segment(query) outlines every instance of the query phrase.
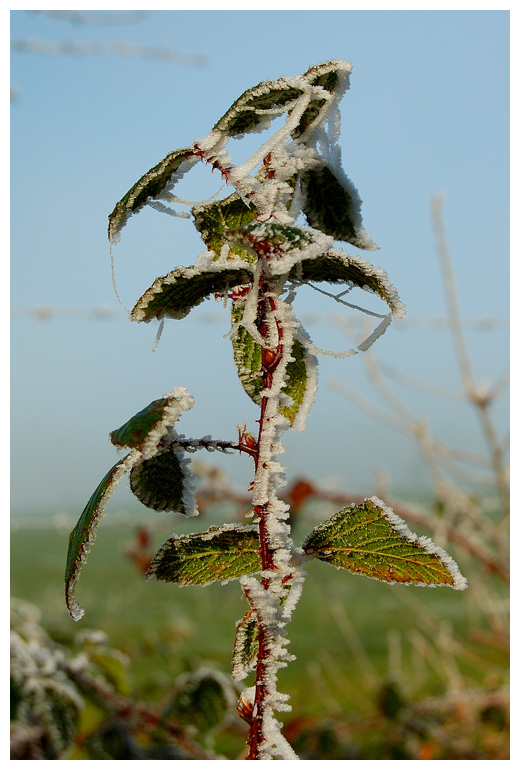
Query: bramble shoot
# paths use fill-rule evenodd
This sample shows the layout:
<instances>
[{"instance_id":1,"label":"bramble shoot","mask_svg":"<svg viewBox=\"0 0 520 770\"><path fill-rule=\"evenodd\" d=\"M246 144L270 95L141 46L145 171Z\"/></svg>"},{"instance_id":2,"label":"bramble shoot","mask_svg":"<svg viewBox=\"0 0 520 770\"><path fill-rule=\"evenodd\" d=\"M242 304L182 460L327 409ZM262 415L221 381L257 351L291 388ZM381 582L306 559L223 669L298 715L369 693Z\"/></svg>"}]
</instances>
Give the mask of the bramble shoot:
<instances>
[{"instance_id":1,"label":"bramble shoot","mask_svg":"<svg viewBox=\"0 0 520 770\"><path fill-rule=\"evenodd\" d=\"M154 281L130 311L131 321L182 319L196 306L213 295L225 298L230 308L231 323L229 336L240 383L259 410L257 433L243 425L236 441L184 437L176 429L183 412L194 407L194 398L180 385L150 404L109 435L113 444L127 453L110 469L93 494L70 537L66 574L67 604L76 621L84 614L76 599L76 585L107 501L127 472L133 494L147 507L194 517L197 511L188 454L200 449L248 453L254 465L253 496L249 524L234 523L167 540L154 557L146 578L191 586L238 580L249 607L237 627L231 672L237 682L255 676L241 696L236 710L249 725L249 760L298 759L283 734L275 712L289 711L288 696L277 691L277 672L294 658L289 652L286 628L300 596L309 563L315 558L347 571L385 582L464 589L467 584L453 560L427 538L416 536L378 497L344 508L310 532L299 547L292 542L288 506L276 495L285 484L284 469L278 461L285 431L303 429L317 389L317 355L326 354L347 357L366 350L405 310L384 270L335 246L337 240L368 251L377 248L362 226L359 194L341 168L338 103L349 86L350 63L333 60L310 68L304 75L263 82L240 96L205 138L173 152L144 175L116 205L108 221L111 248L130 218L146 205L187 219L187 203L175 195L175 184L198 163L220 174L224 190L232 193L191 205L191 217L206 247L191 267L178 267ZM316 348L293 313L292 302L300 286L325 284L333 300L362 311L345 299L355 286L379 297L385 312L363 311L374 317L374 331L355 349L333 354ZM267 131L276 118L278 127L244 162L236 165L228 152L228 139Z\"/></svg>"}]
</instances>

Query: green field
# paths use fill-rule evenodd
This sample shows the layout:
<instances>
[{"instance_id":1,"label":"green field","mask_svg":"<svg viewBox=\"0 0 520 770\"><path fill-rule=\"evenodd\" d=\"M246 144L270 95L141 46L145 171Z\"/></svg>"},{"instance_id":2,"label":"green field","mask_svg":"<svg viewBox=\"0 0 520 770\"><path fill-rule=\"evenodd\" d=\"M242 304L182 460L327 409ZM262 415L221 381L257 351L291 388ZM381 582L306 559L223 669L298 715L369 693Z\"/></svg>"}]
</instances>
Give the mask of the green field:
<instances>
[{"instance_id":1,"label":"green field","mask_svg":"<svg viewBox=\"0 0 520 770\"><path fill-rule=\"evenodd\" d=\"M447 588L429 589L388 585L340 571L317 561L310 563L302 597L289 628L290 650L297 658L280 676L280 691L290 693L293 712L287 719L321 720L325 718L356 723L380 714L381 698L389 681L397 681L406 699L443 698L457 680L464 690L503 684L507 665L503 651L474 640L490 631L479 610L475 592L482 592L482 579L453 547L450 552L459 560L464 574L470 579L470 588L462 594ZM135 536L137 521L109 525L109 517L101 522L98 537L79 581L78 599L87 612L77 625L69 617L64 603L63 577L69 531L53 527L13 528L11 535L11 595L32 602L42 612L42 624L56 641L71 644L76 633L84 629L103 629L113 645L128 655L135 696L153 704L159 700L177 675L202 661L212 663L226 674L230 672L235 623L248 609L238 583L182 588L169 584L147 583L124 551ZM171 520L157 516L145 520L153 525L153 546L156 550L172 532ZM201 530L218 521L204 516L204 521L179 523L177 532ZM296 543L313 525L299 522ZM456 639L443 654L439 633L442 628L445 640ZM486 581L487 590L505 592L493 582Z\"/></svg>"}]
</instances>

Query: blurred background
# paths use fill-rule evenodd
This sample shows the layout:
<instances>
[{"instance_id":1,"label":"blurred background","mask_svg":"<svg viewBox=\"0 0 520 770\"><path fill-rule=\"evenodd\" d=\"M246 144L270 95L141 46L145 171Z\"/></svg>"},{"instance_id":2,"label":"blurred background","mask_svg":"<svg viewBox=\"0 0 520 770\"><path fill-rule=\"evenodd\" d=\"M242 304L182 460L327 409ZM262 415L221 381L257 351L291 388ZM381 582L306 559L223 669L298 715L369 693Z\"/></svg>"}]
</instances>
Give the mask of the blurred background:
<instances>
[{"instance_id":1,"label":"blurred background","mask_svg":"<svg viewBox=\"0 0 520 770\"><path fill-rule=\"evenodd\" d=\"M232 363L228 314L217 302L207 301L182 322L169 321L157 351L151 354L156 328L129 323L113 292L106 230L108 214L132 184L170 151L205 136L238 95L261 80L303 72L315 62L344 57L353 63L351 87L341 102L343 166L362 196L364 225L381 250L365 256L386 270L407 308L407 318L391 327L374 350L385 362L432 385L456 388L459 376L445 324L446 307L430 212L432 195L444 194L444 217L476 379L493 383L505 370L508 351L508 124L508 14L504 12L275 12L187 11L98 13L17 11L12 13L11 267L12 331L12 509L78 510L114 458L107 434L150 401L177 385L186 385L197 401L179 427L187 435L235 439L237 425L257 416L238 382ZM310 472L363 492L376 468L387 469L398 489L417 492L425 482L413 444L367 417L329 388L333 376L366 393L364 361L360 355L347 360L320 359L320 388L304 434L288 435L285 462L289 476ZM180 265L191 265L203 246L191 223L146 209L130 221L114 251L118 292L129 309L157 277ZM296 311L317 345L341 352L351 344L330 317L348 318L348 310L312 291L296 301ZM418 394L408 395L414 405L445 438L469 449L481 448L483 439L461 405L442 401L430 410ZM221 460L242 484L252 475L247 458ZM506 399L493 406L502 433L509 422ZM30 435L42 448L35 463L27 459ZM251 29L258 30L266 49L251 51Z\"/></svg>"},{"instance_id":2,"label":"blurred background","mask_svg":"<svg viewBox=\"0 0 520 770\"><path fill-rule=\"evenodd\" d=\"M508 486L509 220L509 13L503 11L11 11L11 479L13 594L40 607L55 641L72 644L73 632L61 602L61 584L67 534L102 477L118 458L107 434L173 386L185 385L197 401L178 426L185 435L235 440L237 424L254 424L257 412L239 384L231 355L228 312L215 300L206 301L181 322L169 321L154 353L155 326L130 323L113 290L106 217L135 181L169 152L203 137L242 91L264 80L302 73L315 63L341 57L353 63L351 86L341 102L343 167L362 196L364 226L381 250L360 255L386 270L408 310L367 353L346 359L320 358L318 393L305 432L286 435L287 496L302 533L351 500L378 492L418 531L426 533L458 557L471 585L464 595L414 590L412 595L326 570L295 617L295 715L305 711L305 681L315 689L314 706L291 729L307 758L355 758L356 745L367 759L370 720L376 720L381 738L373 758L401 758L384 736L399 733L402 758L506 759L507 543ZM83 580L89 623L103 629L133 663L138 690L152 697L194 662L188 651L216 660L227 674L237 612L226 586L231 620L209 651L197 622L218 623L210 599L182 597L179 612L171 607L172 587L143 584L139 562L179 524L145 509L120 485ZM192 224L146 208L126 225L114 253L118 293L129 310L156 278L179 265L192 265L203 246ZM247 457L199 455L195 459L204 524L243 515L253 470ZM309 289L299 294L294 309L317 347L346 351L367 335L366 318ZM221 181L203 169L189 175L179 194L194 199L215 192ZM432 705L406 722L400 718L419 696ZM136 612L135 628L114 623L125 609ZM446 710L452 720L440 735L429 729ZM361 726L354 740L343 724L346 712ZM354 675L360 697L353 698L347 685ZM325 630L309 645L306 630ZM149 673L167 660L168 674ZM230 735L227 756L238 758ZM70 758L146 758L90 755ZM356 622L344 614L350 600ZM378 609L366 617L367 600ZM316 714L328 713L325 727ZM114 584L113 600L104 586Z\"/></svg>"}]
</instances>

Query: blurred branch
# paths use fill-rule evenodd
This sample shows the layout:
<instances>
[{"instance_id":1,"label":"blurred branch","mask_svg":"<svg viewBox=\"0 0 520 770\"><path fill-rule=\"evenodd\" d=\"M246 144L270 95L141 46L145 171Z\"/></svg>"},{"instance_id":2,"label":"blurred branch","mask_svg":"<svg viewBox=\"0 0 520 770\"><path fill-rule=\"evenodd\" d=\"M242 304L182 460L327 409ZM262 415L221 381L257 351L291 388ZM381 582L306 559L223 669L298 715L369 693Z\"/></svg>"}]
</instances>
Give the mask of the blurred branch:
<instances>
[{"instance_id":1,"label":"blurred branch","mask_svg":"<svg viewBox=\"0 0 520 770\"><path fill-rule=\"evenodd\" d=\"M389 378L416 391L438 398L445 400L463 402L463 395L458 391L442 387L427 381L421 380L389 364L382 362L378 362L379 370Z\"/></svg>"},{"instance_id":2,"label":"blurred branch","mask_svg":"<svg viewBox=\"0 0 520 770\"><path fill-rule=\"evenodd\" d=\"M443 274L447 304L449 328L453 338L462 378L462 384L468 397L471 398L474 386L471 363L463 335L456 286L456 281L452 263L446 240L442 215L442 199L440 195L435 195L432 202L432 215L438 255L440 260Z\"/></svg>"},{"instance_id":3,"label":"blurred branch","mask_svg":"<svg viewBox=\"0 0 520 770\"><path fill-rule=\"evenodd\" d=\"M432 213L437 249L443 275L447 304L449 327L453 340L462 380L462 386L469 402L473 404L476 409L490 452L498 490L505 510L509 515L510 507L508 477L504 461L503 451L497 439L490 413L490 407L493 397L493 391L489 388L477 384L474 379L470 360L463 332L456 288L456 281L451 258L447 244L442 213L442 196L436 195L432 202Z\"/></svg>"},{"instance_id":4,"label":"blurred branch","mask_svg":"<svg viewBox=\"0 0 520 770\"><path fill-rule=\"evenodd\" d=\"M375 418L402 434L417 440L424 451L425 459L434 455L437 461L449 461L455 459L485 468L489 468L489 460L483 455L449 446L431 438L426 422L402 411L398 416L375 405L371 400L336 378L331 378L328 385L334 390ZM457 473L468 478L472 477L470 472L459 468ZM401 404L400 410L404 409Z\"/></svg>"}]
</instances>

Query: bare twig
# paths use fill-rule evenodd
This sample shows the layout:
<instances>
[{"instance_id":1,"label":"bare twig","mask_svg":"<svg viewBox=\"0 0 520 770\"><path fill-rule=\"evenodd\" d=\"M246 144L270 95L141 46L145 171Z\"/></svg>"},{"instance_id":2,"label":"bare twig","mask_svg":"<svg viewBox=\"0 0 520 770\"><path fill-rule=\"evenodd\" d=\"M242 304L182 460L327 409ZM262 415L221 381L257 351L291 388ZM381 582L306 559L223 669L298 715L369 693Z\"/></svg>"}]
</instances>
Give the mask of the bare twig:
<instances>
[{"instance_id":1,"label":"bare twig","mask_svg":"<svg viewBox=\"0 0 520 770\"><path fill-rule=\"evenodd\" d=\"M456 282L445 233L442 212L442 199L441 195L436 195L432 202L432 214L438 254L442 270L446 295L449 324L461 375L462 385L468 399L476 408L487 443L490 450L497 486L505 512L509 514L510 508L508 478L502 449L497 439L493 424L490 416L489 409L492 398L492 393L489 389L483 390L478 387L474 379L470 360L463 332L456 289Z\"/></svg>"}]
</instances>

